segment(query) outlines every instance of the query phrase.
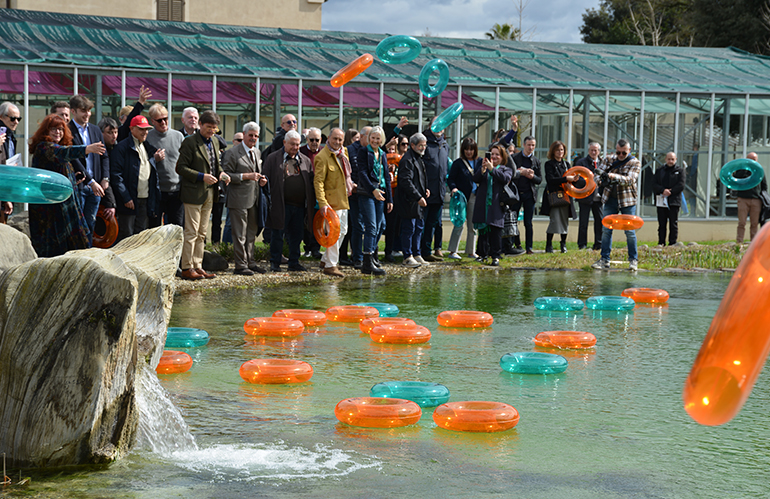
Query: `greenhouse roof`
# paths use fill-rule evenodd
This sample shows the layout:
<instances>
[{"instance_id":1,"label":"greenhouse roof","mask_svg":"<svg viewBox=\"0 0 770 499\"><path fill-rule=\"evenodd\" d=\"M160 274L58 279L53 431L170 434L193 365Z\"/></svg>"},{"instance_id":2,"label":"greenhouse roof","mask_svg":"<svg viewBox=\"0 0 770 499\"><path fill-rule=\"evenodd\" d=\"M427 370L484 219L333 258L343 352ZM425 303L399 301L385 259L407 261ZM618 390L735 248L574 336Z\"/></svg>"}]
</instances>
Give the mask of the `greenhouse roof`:
<instances>
[{"instance_id":1,"label":"greenhouse roof","mask_svg":"<svg viewBox=\"0 0 770 499\"><path fill-rule=\"evenodd\" d=\"M375 54L376 45L388 35L171 22L0 9L0 65L46 64L237 77L257 77L276 79L327 80L338 70L363 53ZM419 37L423 47L420 56L408 64L390 65L375 59L374 64L356 79L356 83L416 84L423 65L434 57L444 59L450 67L450 84L469 86L499 86L503 88L625 92L630 91L735 94L770 94L770 59L731 48L693 48L550 43Z\"/></svg>"}]
</instances>

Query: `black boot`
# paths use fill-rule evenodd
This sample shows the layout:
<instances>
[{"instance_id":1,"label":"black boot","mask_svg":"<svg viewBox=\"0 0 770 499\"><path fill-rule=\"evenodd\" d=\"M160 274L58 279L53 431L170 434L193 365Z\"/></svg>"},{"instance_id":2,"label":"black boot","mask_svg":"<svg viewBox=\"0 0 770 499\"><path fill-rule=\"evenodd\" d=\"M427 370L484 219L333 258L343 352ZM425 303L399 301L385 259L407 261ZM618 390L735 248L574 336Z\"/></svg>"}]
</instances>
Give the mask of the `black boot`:
<instances>
[{"instance_id":1,"label":"black boot","mask_svg":"<svg viewBox=\"0 0 770 499\"><path fill-rule=\"evenodd\" d=\"M552 253L554 252L552 243L553 235L554 234L547 234L547 238L545 250L546 253Z\"/></svg>"},{"instance_id":2,"label":"black boot","mask_svg":"<svg viewBox=\"0 0 770 499\"><path fill-rule=\"evenodd\" d=\"M378 251L376 248L375 250L372 254L372 263L373 267L382 268L381 264L378 258Z\"/></svg>"},{"instance_id":3,"label":"black boot","mask_svg":"<svg viewBox=\"0 0 770 499\"><path fill-rule=\"evenodd\" d=\"M567 253L566 242L566 235L562 235L560 245L561 253Z\"/></svg>"},{"instance_id":4,"label":"black boot","mask_svg":"<svg viewBox=\"0 0 770 499\"><path fill-rule=\"evenodd\" d=\"M373 265L372 260L372 254L364 254L363 262L361 270L362 274L371 274L379 276L384 275L386 272L380 268Z\"/></svg>"}]
</instances>

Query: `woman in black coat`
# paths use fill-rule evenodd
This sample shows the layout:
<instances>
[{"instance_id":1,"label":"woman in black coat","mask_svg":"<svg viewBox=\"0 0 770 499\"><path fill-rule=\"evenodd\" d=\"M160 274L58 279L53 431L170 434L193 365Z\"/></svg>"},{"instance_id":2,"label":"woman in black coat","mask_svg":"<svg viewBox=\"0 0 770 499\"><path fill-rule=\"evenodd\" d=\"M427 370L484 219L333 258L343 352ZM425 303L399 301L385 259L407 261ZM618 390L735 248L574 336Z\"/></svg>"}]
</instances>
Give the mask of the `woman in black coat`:
<instances>
[{"instance_id":1,"label":"woman in black coat","mask_svg":"<svg viewBox=\"0 0 770 499\"><path fill-rule=\"evenodd\" d=\"M473 179L478 185L473 217L474 226L478 231L478 261L484 261L488 256L492 257L492 266L498 266L501 251L504 214L507 207L501 201L501 193L503 189L513 178L514 172L508 165L508 155L503 145L495 145L490 148L489 158L484 158L479 166L475 169Z\"/></svg>"},{"instance_id":2,"label":"woman in black coat","mask_svg":"<svg viewBox=\"0 0 770 499\"><path fill-rule=\"evenodd\" d=\"M476 233L473 227L473 219L476 185L473 181L474 170L481 164L478 158L478 146L473 138L466 137L461 144L461 157L453 162L448 175L447 184L453 196L456 191L462 192L466 199L466 228L467 232L465 254L472 258L476 258L474 251ZM462 259L457 253L464 226L455 226L452 231L448 248L449 252L448 259Z\"/></svg>"},{"instance_id":3,"label":"woman in black coat","mask_svg":"<svg viewBox=\"0 0 770 499\"><path fill-rule=\"evenodd\" d=\"M665 246L667 226L670 222L669 245L676 244L678 236L678 215L681 205L682 195L686 180L686 174L683 167L676 164L677 158L675 152L669 152L666 156L666 166L657 169L653 177L653 192L656 196L657 217L659 225L658 230L658 245Z\"/></svg>"},{"instance_id":4,"label":"woman in black coat","mask_svg":"<svg viewBox=\"0 0 770 499\"><path fill-rule=\"evenodd\" d=\"M553 253L553 247L552 242L554 234L560 234L561 242L561 253L567 253L566 244L569 217L575 218L575 211L571 196L566 196L563 183L576 181L578 177L574 175L565 176L566 171L570 168L570 164L564 158L566 147L561 141L556 141L551 144L547 157L550 159L544 164L545 176L547 185L544 193L541 214L548 214L550 219L547 230L546 253ZM568 203L563 206L551 206L549 200L549 193L561 193Z\"/></svg>"}]
</instances>

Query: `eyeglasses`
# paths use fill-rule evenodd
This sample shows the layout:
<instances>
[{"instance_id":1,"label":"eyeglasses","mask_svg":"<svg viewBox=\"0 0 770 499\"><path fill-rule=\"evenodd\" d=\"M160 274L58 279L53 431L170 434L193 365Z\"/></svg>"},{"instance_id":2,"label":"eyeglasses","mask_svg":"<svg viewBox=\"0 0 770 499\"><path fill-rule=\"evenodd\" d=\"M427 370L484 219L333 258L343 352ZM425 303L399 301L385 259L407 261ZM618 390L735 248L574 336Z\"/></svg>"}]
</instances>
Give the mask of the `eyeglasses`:
<instances>
[{"instance_id":1,"label":"eyeglasses","mask_svg":"<svg viewBox=\"0 0 770 499\"><path fill-rule=\"evenodd\" d=\"M235 138L234 140L233 138L233 143L238 143L242 142L243 139Z\"/></svg>"},{"instance_id":2,"label":"eyeglasses","mask_svg":"<svg viewBox=\"0 0 770 499\"><path fill-rule=\"evenodd\" d=\"M408 146L408 142L402 142L398 145L403 146Z\"/></svg>"},{"instance_id":3,"label":"eyeglasses","mask_svg":"<svg viewBox=\"0 0 770 499\"><path fill-rule=\"evenodd\" d=\"M628 153L629 152L617 150L616 153L619 156L623 155L627 155Z\"/></svg>"},{"instance_id":4,"label":"eyeglasses","mask_svg":"<svg viewBox=\"0 0 770 499\"><path fill-rule=\"evenodd\" d=\"M321 139L319 138L307 138L308 142L320 142Z\"/></svg>"},{"instance_id":5,"label":"eyeglasses","mask_svg":"<svg viewBox=\"0 0 770 499\"><path fill-rule=\"evenodd\" d=\"M163 122L167 122L168 120L168 116L164 117L156 118L154 118L154 121L161 123Z\"/></svg>"},{"instance_id":6,"label":"eyeglasses","mask_svg":"<svg viewBox=\"0 0 770 499\"><path fill-rule=\"evenodd\" d=\"M54 128L50 129L49 133L55 133L53 132L64 134L64 129L62 128Z\"/></svg>"},{"instance_id":7,"label":"eyeglasses","mask_svg":"<svg viewBox=\"0 0 770 499\"><path fill-rule=\"evenodd\" d=\"M20 122L22 118L20 117L8 117L9 120L15 122Z\"/></svg>"},{"instance_id":8,"label":"eyeglasses","mask_svg":"<svg viewBox=\"0 0 770 499\"><path fill-rule=\"evenodd\" d=\"M293 124L297 124L297 120L288 120L282 123L285 123L283 124L289 123Z\"/></svg>"}]
</instances>

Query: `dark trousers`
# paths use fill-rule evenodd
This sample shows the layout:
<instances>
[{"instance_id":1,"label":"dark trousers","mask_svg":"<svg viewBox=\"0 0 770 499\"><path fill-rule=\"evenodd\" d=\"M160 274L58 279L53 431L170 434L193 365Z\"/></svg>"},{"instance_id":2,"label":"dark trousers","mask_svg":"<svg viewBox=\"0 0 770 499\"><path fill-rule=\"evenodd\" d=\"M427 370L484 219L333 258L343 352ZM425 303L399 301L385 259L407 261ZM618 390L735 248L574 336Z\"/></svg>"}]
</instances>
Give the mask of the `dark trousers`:
<instances>
[{"instance_id":1,"label":"dark trousers","mask_svg":"<svg viewBox=\"0 0 770 499\"><path fill-rule=\"evenodd\" d=\"M211 235L211 242L216 243L221 242L222 218L224 207L224 202L214 202L212 208Z\"/></svg>"},{"instance_id":2,"label":"dark trousers","mask_svg":"<svg viewBox=\"0 0 770 499\"><path fill-rule=\"evenodd\" d=\"M401 242L399 237L401 224L401 218L396 213L395 207L391 212L385 214L385 218L386 222L385 227L385 254L388 255L394 252L401 251Z\"/></svg>"},{"instance_id":3,"label":"dark trousers","mask_svg":"<svg viewBox=\"0 0 770 499\"><path fill-rule=\"evenodd\" d=\"M309 220L311 221L307 221L306 226L304 232L304 249L314 254L320 252L321 245L317 241L312 231L310 231L307 227L313 225L313 220ZM314 209L313 213L314 217L318 210Z\"/></svg>"},{"instance_id":4,"label":"dark trousers","mask_svg":"<svg viewBox=\"0 0 770 499\"><path fill-rule=\"evenodd\" d=\"M590 219L590 215L593 214L594 224L594 249L600 249L601 245L602 231L603 227L601 222L603 213L601 201L594 201L590 203L579 203L579 225L577 243L579 248L583 248L587 246L587 236Z\"/></svg>"},{"instance_id":5,"label":"dark trousers","mask_svg":"<svg viewBox=\"0 0 770 499\"><path fill-rule=\"evenodd\" d=\"M444 204L438 203L436 204L428 204L425 210L424 221L424 230L422 236L421 251L421 255L427 255L431 253L431 245L434 240L434 235L440 222L440 215ZM437 246L434 243L434 249L441 249L440 240Z\"/></svg>"},{"instance_id":6,"label":"dark trousers","mask_svg":"<svg viewBox=\"0 0 770 499\"><path fill-rule=\"evenodd\" d=\"M401 218L401 245L404 258L405 259L412 255L417 256L421 256L420 249L424 226L424 220L419 218L409 219Z\"/></svg>"},{"instance_id":7,"label":"dark trousers","mask_svg":"<svg viewBox=\"0 0 770 499\"><path fill-rule=\"evenodd\" d=\"M135 201L135 208L133 214L117 214L119 228L118 233L117 242L136 234L148 228L147 198L142 198Z\"/></svg>"},{"instance_id":8,"label":"dark trousers","mask_svg":"<svg viewBox=\"0 0 770 499\"><path fill-rule=\"evenodd\" d=\"M658 244L665 245L667 227L667 223L670 224L669 241L669 245L673 245L676 244L678 236L678 215L680 207L678 206L670 206L669 208L657 207L658 229Z\"/></svg>"},{"instance_id":9,"label":"dark trousers","mask_svg":"<svg viewBox=\"0 0 770 499\"><path fill-rule=\"evenodd\" d=\"M484 258L489 256L493 258L498 258L501 256L502 234L503 229L498 227L488 226L487 229L479 232L477 247L477 255Z\"/></svg>"},{"instance_id":10,"label":"dark trousers","mask_svg":"<svg viewBox=\"0 0 770 499\"><path fill-rule=\"evenodd\" d=\"M272 229L271 234L270 255L271 253L271 264L280 266L282 258L284 232L288 241L289 251L288 262L289 266L296 265L299 263L300 251L300 246L304 232L304 222L305 208L289 205L284 205L285 211L284 226L284 230Z\"/></svg>"},{"instance_id":11,"label":"dark trousers","mask_svg":"<svg viewBox=\"0 0 770 499\"><path fill-rule=\"evenodd\" d=\"M535 201L534 197L523 197L520 201L513 206L513 209L516 213L516 217L518 217L518 213L523 207L523 223L525 231L525 248L532 251L534 234L532 221L535 211Z\"/></svg>"},{"instance_id":12,"label":"dark trousers","mask_svg":"<svg viewBox=\"0 0 770 499\"><path fill-rule=\"evenodd\" d=\"M351 259L354 263L363 261L363 247L364 227L362 218L359 207L358 195L349 196L349 218L348 222L349 226L348 234L351 236L349 240L351 251ZM342 258L342 252L340 258Z\"/></svg>"},{"instance_id":13,"label":"dark trousers","mask_svg":"<svg viewBox=\"0 0 770 499\"><path fill-rule=\"evenodd\" d=\"M163 216L165 224L172 224L184 227L184 206L180 198L180 191L173 192L161 192L161 212Z\"/></svg>"}]
</instances>

